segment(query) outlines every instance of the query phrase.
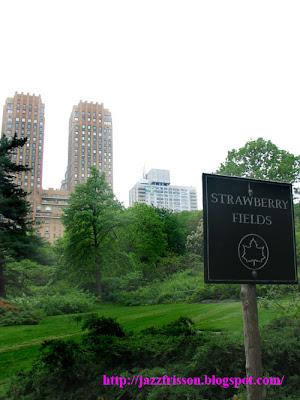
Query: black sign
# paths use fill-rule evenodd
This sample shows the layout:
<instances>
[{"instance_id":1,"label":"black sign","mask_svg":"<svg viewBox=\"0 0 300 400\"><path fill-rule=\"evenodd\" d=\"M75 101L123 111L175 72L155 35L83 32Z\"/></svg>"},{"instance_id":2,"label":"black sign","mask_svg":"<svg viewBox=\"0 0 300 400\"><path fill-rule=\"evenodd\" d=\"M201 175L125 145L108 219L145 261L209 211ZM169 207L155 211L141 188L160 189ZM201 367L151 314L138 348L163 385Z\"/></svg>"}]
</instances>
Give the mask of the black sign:
<instances>
[{"instance_id":1,"label":"black sign","mask_svg":"<svg viewBox=\"0 0 300 400\"><path fill-rule=\"evenodd\" d=\"M203 174L203 187L205 282L210 283L297 283L297 268L296 264L292 186L291 184L215 175Z\"/></svg>"}]
</instances>

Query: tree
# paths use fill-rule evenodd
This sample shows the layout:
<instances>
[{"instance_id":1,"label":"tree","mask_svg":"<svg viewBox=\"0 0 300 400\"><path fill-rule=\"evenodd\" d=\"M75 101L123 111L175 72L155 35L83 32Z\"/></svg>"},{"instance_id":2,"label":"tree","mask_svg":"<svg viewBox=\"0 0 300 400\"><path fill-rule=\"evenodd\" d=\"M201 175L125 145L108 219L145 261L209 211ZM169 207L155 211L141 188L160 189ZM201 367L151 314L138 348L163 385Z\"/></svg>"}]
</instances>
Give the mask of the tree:
<instances>
[{"instance_id":1,"label":"tree","mask_svg":"<svg viewBox=\"0 0 300 400\"><path fill-rule=\"evenodd\" d=\"M141 262L152 264L156 262L165 253L167 245L167 236L164 232L164 226L159 215L156 212L154 208L145 204L136 204L128 210L132 217L132 222L130 230L130 234L132 243L131 247L134 253L137 254Z\"/></svg>"},{"instance_id":2,"label":"tree","mask_svg":"<svg viewBox=\"0 0 300 400\"><path fill-rule=\"evenodd\" d=\"M299 181L300 173L300 157L292 154L284 150L279 150L276 145L269 141L260 138L256 141L250 141L243 147L237 151L233 150L228 153L226 160L216 172L220 174L237 176L247 178L263 179L277 181L281 181L293 183ZM262 371L259 333L256 298L256 290L255 285L246 284L242 284L241 293L242 306L244 326L244 336L246 360L246 374L255 377L260 376ZM254 399L258 398L262 399L265 398L265 392L262 387L247 385L248 398Z\"/></svg>"},{"instance_id":3,"label":"tree","mask_svg":"<svg viewBox=\"0 0 300 400\"><path fill-rule=\"evenodd\" d=\"M192 232L187 238L186 244L186 248L190 253L197 254L203 257L203 245L204 241L203 234L203 219L201 219L195 231Z\"/></svg>"},{"instance_id":4,"label":"tree","mask_svg":"<svg viewBox=\"0 0 300 400\"><path fill-rule=\"evenodd\" d=\"M167 251L171 253L184 254L185 250L185 243L187 235L186 222L181 218L181 213L175 213L169 209L157 207L153 210L159 215L161 220L163 223L163 230L167 237L168 244ZM189 213L188 211L185 213Z\"/></svg>"},{"instance_id":5,"label":"tree","mask_svg":"<svg viewBox=\"0 0 300 400\"><path fill-rule=\"evenodd\" d=\"M228 152L227 158L224 163L222 163L216 173L226 175L236 176L248 178L265 179L276 181L281 181L293 183L299 181L300 173L300 157L292 154L284 150L279 150L277 146L270 141L260 138L255 141L250 141L246 143L244 147L240 148L238 151L234 149Z\"/></svg>"},{"instance_id":6,"label":"tree","mask_svg":"<svg viewBox=\"0 0 300 400\"><path fill-rule=\"evenodd\" d=\"M65 233L60 249L63 261L69 268L73 268L78 276L89 275L92 271L95 275L97 288L97 294L100 300L102 299L102 287L101 283L104 258L107 249L108 239L115 234L115 229L124 222L121 204L115 199L112 191L106 182L104 173L100 176L96 169L92 169L91 176L85 184L78 185L75 189L75 193L71 193L69 206L65 209L65 213L63 217L63 222L66 228Z\"/></svg>"},{"instance_id":7,"label":"tree","mask_svg":"<svg viewBox=\"0 0 300 400\"><path fill-rule=\"evenodd\" d=\"M28 138L18 139L15 134L13 138L9 140L3 133L0 142L0 297L6 297L4 272L5 264L13 258L19 255L23 252L23 247L21 243L27 240L27 233L31 230L32 226L30 220L28 219L29 205L25 198L27 194L22 189L14 184L14 174L27 170L27 168L21 165L17 165L11 161L11 156L16 149L23 146Z\"/></svg>"}]
</instances>

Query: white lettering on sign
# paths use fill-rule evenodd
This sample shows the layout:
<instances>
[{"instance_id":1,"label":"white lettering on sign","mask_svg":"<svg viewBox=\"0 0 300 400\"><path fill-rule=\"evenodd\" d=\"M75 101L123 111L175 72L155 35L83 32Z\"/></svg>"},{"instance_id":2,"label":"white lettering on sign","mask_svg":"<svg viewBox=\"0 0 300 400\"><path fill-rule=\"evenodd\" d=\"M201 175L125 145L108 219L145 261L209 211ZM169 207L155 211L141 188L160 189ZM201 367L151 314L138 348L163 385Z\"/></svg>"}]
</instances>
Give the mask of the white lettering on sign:
<instances>
[{"instance_id":1,"label":"white lettering on sign","mask_svg":"<svg viewBox=\"0 0 300 400\"><path fill-rule=\"evenodd\" d=\"M258 225L263 225L263 224L267 225L271 225L272 221L271 216L267 216L250 214L236 213L232 213L233 218L232 222L235 223L245 224Z\"/></svg>"},{"instance_id":2,"label":"white lettering on sign","mask_svg":"<svg viewBox=\"0 0 300 400\"><path fill-rule=\"evenodd\" d=\"M226 205L231 205L250 206L262 208L276 209L280 209L287 210L288 204L289 202L284 200L278 199L261 198L257 197L243 196L234 196L230 194L218 193L211 193L211 203L218 203Z\"/></svg>"}]
</instances>

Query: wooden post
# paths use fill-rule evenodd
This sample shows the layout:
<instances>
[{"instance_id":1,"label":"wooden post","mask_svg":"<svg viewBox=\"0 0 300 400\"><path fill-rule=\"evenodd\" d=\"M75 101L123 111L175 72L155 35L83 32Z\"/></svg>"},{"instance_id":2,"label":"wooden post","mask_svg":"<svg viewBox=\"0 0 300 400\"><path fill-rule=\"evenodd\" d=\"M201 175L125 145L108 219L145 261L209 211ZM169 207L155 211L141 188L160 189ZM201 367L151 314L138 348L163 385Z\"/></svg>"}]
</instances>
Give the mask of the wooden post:
<instances>
[{"instance_id":1,"label":"wooden post","mask_svg":"<svg viewBox=\"0 0 300 400\"><path fill-rule=\"evenodd\" d=\"M244 341L246 361L246 374L247 378L252 377L254 383L258 377L262 377L262 366L258 318L256 292L256 284L241 284L241 291L240 295L242 303L242 308L244 331ZM248 400L266 400L266 387L263 385L251 385L247 384L247 390Z\"/></svg>"}]
</instances>

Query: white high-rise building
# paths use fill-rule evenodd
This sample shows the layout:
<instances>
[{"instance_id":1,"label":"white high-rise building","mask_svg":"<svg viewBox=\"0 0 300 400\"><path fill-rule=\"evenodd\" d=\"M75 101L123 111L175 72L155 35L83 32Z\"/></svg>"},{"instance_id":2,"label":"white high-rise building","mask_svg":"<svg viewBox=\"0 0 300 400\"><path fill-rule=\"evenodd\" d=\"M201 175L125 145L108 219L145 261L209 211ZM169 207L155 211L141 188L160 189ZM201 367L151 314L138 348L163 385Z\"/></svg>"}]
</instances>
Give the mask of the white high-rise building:
<instances>
[{"instance_id":1,"label":"white high-rise building","mask_svg":"<svg viewBox=\"0 0 300 400\"><path fill-rule=\"evenodd\" d=\"M145 175L144 179L140 179L129 192L129 206L132 206L136 203L144 203L150 206L165 208L176 212L187 211L194 211L198 209L197 204L197 193L196 188L185 186L170 186L170 172L167 170L152 169Z\"/></svg>"}]
</instances>

